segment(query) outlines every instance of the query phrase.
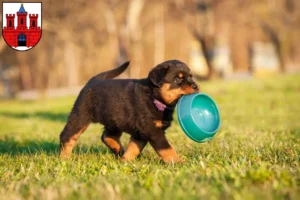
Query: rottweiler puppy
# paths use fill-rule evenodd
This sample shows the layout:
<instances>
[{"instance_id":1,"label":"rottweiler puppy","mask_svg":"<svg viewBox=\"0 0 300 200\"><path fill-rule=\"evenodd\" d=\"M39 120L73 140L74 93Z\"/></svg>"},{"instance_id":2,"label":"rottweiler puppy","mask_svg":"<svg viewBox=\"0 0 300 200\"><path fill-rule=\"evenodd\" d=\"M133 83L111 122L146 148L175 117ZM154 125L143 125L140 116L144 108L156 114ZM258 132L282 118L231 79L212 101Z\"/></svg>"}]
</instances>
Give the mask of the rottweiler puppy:
<instances>
[{"instance_id":1,"label":"rottweiler puppy","mask_svg":"<svg viewBox=\"0 0 300 200\"><path fill-rule=\"evenodd\" d=\"M73 148L80 135L84 132L90 123L100 123L104 125L104 130L101 138L104 144L115 154L122 157L123 160L133 160L140 154L145 146L149 142L164 162L176 162L180 160L174 149L168 141L165 135L165 130L170 126L173 119L172 116L177 102L182 95L190 94L199 91L198 86L193 80L191 71L185 63L177 60L169 60L158 65L150 71L148 77L143 79L111 79L123 72L128 67L129 62L124 63L123 65L115 69L101 73L94 77L84 86L76 100L68 119L67 123L60 135L60 157L66 157L70 156ZM120 140L123 132L129 133L131 137L127 148L125 152Z\"/></svg>"}]
</instances>

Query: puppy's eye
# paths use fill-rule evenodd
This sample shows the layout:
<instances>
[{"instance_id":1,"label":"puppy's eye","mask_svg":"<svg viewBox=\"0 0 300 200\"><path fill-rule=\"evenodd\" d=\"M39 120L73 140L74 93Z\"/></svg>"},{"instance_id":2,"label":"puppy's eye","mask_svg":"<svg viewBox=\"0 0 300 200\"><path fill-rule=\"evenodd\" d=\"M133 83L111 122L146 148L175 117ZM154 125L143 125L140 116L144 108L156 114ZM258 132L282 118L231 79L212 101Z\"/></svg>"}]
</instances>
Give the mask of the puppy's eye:
<instances>
[{"instance_id":1,"label":"puppy's eye","mask_svg":"<svg viewBox=\"0 0 300 200\"><path fill-rule=\"evenodd\" d=\"M179 84L184 80L182 78L178 77L176 77L174 81L175 81L175 83Z\"/></svg>"}]
</instances>

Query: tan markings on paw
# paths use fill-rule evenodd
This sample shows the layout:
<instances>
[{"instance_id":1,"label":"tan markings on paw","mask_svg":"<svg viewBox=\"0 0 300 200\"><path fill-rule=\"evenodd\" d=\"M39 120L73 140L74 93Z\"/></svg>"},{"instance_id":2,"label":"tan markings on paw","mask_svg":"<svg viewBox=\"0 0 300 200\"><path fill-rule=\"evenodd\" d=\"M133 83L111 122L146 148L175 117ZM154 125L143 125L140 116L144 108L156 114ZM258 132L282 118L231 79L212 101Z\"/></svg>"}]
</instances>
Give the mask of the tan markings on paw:
<instances>
[{"instance_id":1,"label":"tan markings on paw","mask_svg":"<svg viewBox=\"0 0 300 200\"><path fill-rule=\"evenodd\" d=\"M146 141L136 140L132 138L131 139L128 145L127 149L122 158L124 160L131 161L129 160L134 160L141 152L145 146L147 142Z\"/></svg>"},{"instance_id":2,"label":"tan markings on paw","mask_svg":"<svg viewBox=\"0 0 300 200\"><path fill-rule=\"evenodd\" d=\"M60 157L62 158L66 158L70 157L71 153L72 153L72 149L73 149L80 135L87 129L88 125L85 126L77 133L68 138L67 141L64 142L60 145L62 145L60 151Z\"/></svg>"},{"instance_id":3,"label":"tan markings on paw","mask_svg":"<svg viewBox=\"0 0 300 200\"><path fill-rule=\"evenodd\" d=\"M110 136L104 136L103 138L103 142L105 143L107 147L111 149L112 152L113 150L113 153L118 154L124 153L122 152L123 150L123 148L119 140L119 138L115 138Z\"/></svg>"},{"instance_id":4,"label":"tan markings on paw","mask_svg":"<svg viewBox=\"0 0 300 200\"><path fill-rule=\"evenodd\" d=\"M171 146L170 148L164 149L159 150L158 153L160 155L164 162L168 163L175 162L181 162L180 158L178 156L175 151Z\"/></svg>"}]
</instances>

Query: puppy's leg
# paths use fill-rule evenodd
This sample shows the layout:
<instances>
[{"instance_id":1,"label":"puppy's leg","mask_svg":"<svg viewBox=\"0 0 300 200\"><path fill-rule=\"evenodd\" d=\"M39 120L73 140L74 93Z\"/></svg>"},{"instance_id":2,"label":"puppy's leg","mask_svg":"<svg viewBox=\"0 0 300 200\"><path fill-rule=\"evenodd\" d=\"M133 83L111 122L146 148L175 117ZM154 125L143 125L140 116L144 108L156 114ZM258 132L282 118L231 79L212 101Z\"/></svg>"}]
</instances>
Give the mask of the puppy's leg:
<instances>
[{"instance_id":1,"label":"puppy's leg","mask_svg":"<svg viewBox=\"0 0 300 200\"><path fill-rule=\"evenodd\" d=\"M167 163L176 162L181 162L180 158L178 156L173 148L169 143L166 138L164 133L159 133L152 135L149 139L149 141L151 145L163 160L163 161Z\"/></svg>"},{"instance_id":2,"label":"puppy's leg","mask_svg":"<svg viewBox=\"0 0 300 200\"><path fill-rule=\"evenodd\" d=\"M139 139L134 139L136 138L131 137L126 151L122 158L124 160L132 160L136 158L142 151L147 143L147 141Z\"/></svg>"},{"instance_id":3,"label":"puppy's leg","mask_svg":"<svg viewBox=\"0 0 300 200\"><path fill-rule=\"evenodd\" d=\"M106 129L103 132L101 139L102 141L115 155L120 156L124 153L124 149L120 141L120 137L122 136L122 132L117 130L113 131Z\"/></svg>"},{"instance_id":4,"label":"puppy's leg","mask_svg":"<svg viewBox=\"0 0 300 200\"><path fill-rule=\"evenodd\" d=\"M74 147L79 137L86 129L90 123L91 121L91 116L90 112L91 108L88 106L87 102L89 102L89 95L88 95L82 90L76 100L72 110L69 116L68 121L60 135L60 157L68 157L71 155L73 147Z\"/></svg>"},{"instance_id":5,"label":"puppy's leg","mask_svg":"<svg viewBox=\"0 0 300 200\"><path fill-rule=\"evenodd\" d=\"M82 123L75 123L79 120L71 119L70 119L64 128L61 134L60 135L60 157L62 158L66 158L70 156L75 145L79 137L87 128L90 123L91 122L84 122L86 123L80 122Z\"/></svg>"}]
</instances>

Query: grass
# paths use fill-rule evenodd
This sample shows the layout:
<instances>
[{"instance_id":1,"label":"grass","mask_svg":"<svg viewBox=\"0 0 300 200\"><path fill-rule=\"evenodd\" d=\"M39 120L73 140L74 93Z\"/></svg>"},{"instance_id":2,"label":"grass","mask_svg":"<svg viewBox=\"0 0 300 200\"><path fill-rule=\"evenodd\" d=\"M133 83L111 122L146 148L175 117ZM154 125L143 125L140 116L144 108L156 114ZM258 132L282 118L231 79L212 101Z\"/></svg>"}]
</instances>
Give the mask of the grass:
<instances>
[{"instance_id":1,"label":"grass","mask_svg":"<svg viewBox=\"0 0 300 200\"><path fill-rule=\"evenodd\" d=\"M115 158L101 142L100 138L103 126L94 124L82 135L71 159L62 161L57 157L58 147L58 136L64 125L75 97L30 101L0 101L0 199L200 199L300 199L300 75L289 75L267 79L254 79L240 82L230 81L218 81L200 84L202 89L216 100L221 112L222 122L221 128L212 141L202 144L196 143L185 137L176 120L167 132L167 136L179 154L187 161L183 164L168 165L159 161L158 156L148 145L141 156L133 162L123 162ZM126 134L122 142L127 143L129 138Z\"/></svg>"}]
</instances>

